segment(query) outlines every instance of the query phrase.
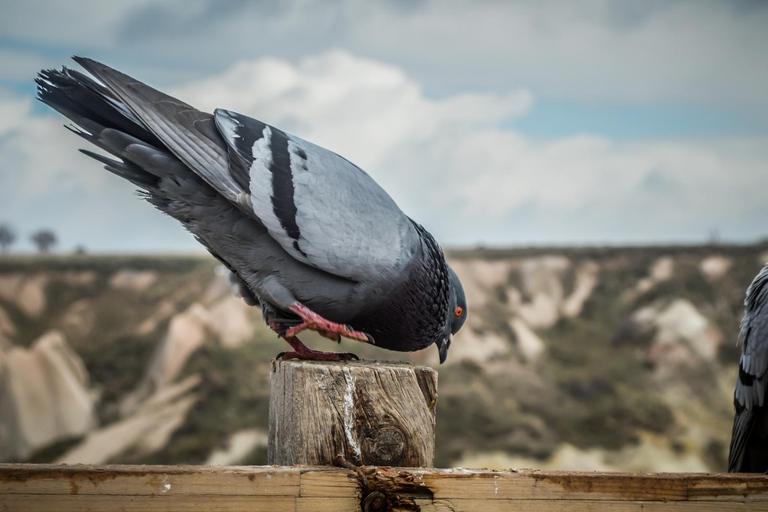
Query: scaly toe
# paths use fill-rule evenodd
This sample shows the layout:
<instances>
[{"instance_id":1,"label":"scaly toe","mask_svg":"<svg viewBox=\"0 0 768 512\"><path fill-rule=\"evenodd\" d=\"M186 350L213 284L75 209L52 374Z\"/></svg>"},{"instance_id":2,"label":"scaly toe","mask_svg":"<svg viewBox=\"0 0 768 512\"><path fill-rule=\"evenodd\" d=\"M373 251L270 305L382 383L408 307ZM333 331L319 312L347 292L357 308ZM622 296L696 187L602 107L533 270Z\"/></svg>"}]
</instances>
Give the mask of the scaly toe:
<instances>
[{"instance_id":1,"label":"scaly toe","mask_svg":"<svg viewBox=\"0 0 768 512\"><path fill-rule=\"evenodd\" d=\"M306 324L302 324L295 326L288 329L283 332L283 337L286 338L290 337L294 337L306 329Z\"/></svg>"}]
</instances>

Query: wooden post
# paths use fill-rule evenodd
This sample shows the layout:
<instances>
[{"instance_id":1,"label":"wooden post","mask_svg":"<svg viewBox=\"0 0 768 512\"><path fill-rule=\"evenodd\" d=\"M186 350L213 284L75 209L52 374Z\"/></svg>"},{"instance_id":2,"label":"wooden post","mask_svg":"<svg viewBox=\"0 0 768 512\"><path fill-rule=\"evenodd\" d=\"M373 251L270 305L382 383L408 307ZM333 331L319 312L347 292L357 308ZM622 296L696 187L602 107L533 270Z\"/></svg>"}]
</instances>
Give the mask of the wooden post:
<instances>
[{"instance_id":1,"label":"wooden post","mask_svg":"<svg viewBox=\"0 0 768 512\"><path fill-rule=\"evenodd\" d=\"M272 361L268 458L272 465L331 465L337 454L342 454L348 461L358 465L381 465L405 467L433 467L435 412L437 397L437 373L431 368L402 363L293 361Z\"/></svg>"}]
</instances>

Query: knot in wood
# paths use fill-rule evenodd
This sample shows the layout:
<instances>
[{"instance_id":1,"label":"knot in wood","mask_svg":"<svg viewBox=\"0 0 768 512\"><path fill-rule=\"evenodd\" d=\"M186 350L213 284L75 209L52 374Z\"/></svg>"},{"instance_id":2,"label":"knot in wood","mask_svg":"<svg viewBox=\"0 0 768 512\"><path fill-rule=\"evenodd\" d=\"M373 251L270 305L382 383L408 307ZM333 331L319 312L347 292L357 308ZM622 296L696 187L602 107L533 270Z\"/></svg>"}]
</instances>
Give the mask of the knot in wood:
<instances>
[{"instance_id":1,"label":"knot in wood","mask_svg":"<svg viewBox=\"0 0 768 512\"><path fill-rule=\"evenodd\" d=\"M396 465L398 461L401 461L405 447L406 441L404 433L397 426L386 426L377 431L373 443L373 450L377 459L379 464L390 465Z\"/></svg>"},{"instance_id":2,"label":"knot in wood","mask_svg":"<svg viewBox=\"0 0 768 512\"><path fill-rule=\"evenodd\" d=\"M386 496L381 492L377 491L373 491L366 496L363 501L363 512L386 512L388 508Z\"/></svg>"}]
</instances>

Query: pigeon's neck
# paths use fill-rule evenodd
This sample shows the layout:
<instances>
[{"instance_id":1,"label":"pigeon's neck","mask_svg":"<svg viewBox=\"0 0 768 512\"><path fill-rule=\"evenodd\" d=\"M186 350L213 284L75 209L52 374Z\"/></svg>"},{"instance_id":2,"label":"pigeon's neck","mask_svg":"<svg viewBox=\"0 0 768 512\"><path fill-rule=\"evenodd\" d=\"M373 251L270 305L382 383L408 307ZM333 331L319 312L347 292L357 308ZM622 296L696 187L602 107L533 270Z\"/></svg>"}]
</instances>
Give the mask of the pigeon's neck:
<instances>
[{"instance_id":1,"label":"pigeon's neck","mask_svg":"<svg viewBox=\"0 0 768 512\"><path fill-rule=\"evenodd\" d=\"M428 344L435 342L444 332L448 320L450 297L450 282L448 266L442 249L429 232L420 225L414 222L422 242L422 251L420 279L416 278L412 280L415 284L411 285L409 292L421 300L422 304L420 319L425 335L425 340L429 339Z\"/></svg>"},{"instance_id":2,"label":"pigeon's neck","mask_svg":"<svg viewBox=\"0 0 768 512\"><path fill-rule=\"evenodd\" d=\"M434 343L444 330L447 321L450 295L448 267L441 249L432 236L420 225L412 221L419 238L419 250L415 251L413 259L404 272L406 279L397 279L397 285L383 296L387 297L376 309L375 316L358 319L353 325L364 325L363 330L373 335L378 346L392 350L409 351L420 350ZM393 323L392 319L397 317L398 321Z\"/></svg>"}]
</instances>

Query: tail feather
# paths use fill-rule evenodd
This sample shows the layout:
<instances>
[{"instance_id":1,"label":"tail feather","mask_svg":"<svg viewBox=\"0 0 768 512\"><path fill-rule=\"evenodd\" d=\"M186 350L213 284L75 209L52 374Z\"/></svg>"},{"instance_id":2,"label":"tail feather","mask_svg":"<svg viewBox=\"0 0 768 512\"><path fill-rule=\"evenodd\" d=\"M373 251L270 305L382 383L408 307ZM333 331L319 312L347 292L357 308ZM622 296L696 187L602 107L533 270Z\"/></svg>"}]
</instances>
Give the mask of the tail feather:
<instances>
[{"instance_id":1,"label":"tail feather","mask_svg":"<svg viewBox=\"0 0 768 512\"><path fill-rule=\"evenodd\" d=\"M42 70L36 79L38 99L85 129L92 123L115 128L156 147L164 147L159 139L115 96L103 86L81 73L64 67L60 70Z\"/></svg>"},{"instance_id":2,"label":"tail feather","mask_svg":"<svg viewBox=\"0 0 768 512\"><path fill-rule=\"evenodd\" d=\"M143 171L143 170L129 162L121 161L112 159L85 149L79 149L80 152L104 164L104 168L110 172L130 182L144 190L150 193L156 193L158 182L156 177Z\"/></svg>"},{"instance_id":3,"label":"tail feather","mask_svg":"<svg viewBox=\"0 0 768 512\"><path fill-rule=\"evenodd\" d=\"M732 431L732 435L729 454L729 463L728 472L740 472L744 471L743 464L745 452L754 423L754 411L743 408L736 411Z\"/></svg>"},{"instance_id":4,"label":"tail feather","mask_svg":"<svg viewBox=\"0 0 768 512\"><path fill-rule=\"evenodd\" d=\"M178 174L184 175L189 173L188 169L177 159L168 152L150 145L130 135L115 129L103 127L90 122L91 127L86 131L69 128L76 134L103 150L127 162L133 163L141 170L149 173L158 178Z\"/></svg>"},{"instance_id":5,"label":"tail feather","mask_svg":"<svg viewBox=\"0 0 768 512\"><path fill-rule=\"evenodd\" d=\"M242 208L247 207L239 202L244 190L229 172L228 155L226 144L216 128L213 115L202 112L183 102L151 87L119 71L87 58L74 57L74 59L90 73L105 84L115 96L139 118L144 126L158 137L171 152L213 188L234 204Z\"/></svg>"},{"instance_id":6,"label":"tail feather","mask_svg":"<svg viewBox=\"0 0 768 512\"><path fill-rule=\"evenodd\" d=\"M113 158L83 148L81 152L103 164L105 169L139 187L141 195L156 208L179 221L204 246L233 272L237 273L236 263L256 260L261 251L271 255L266 259L275 259L273 251L278 251L276 244L267 243L252 247L232 242L233 233L243 232L242 239L255 239L267 233L262 225L247 216L224 197L222 190L210 183L229 184L226 147L217 130L212 116L198 111L142 84L131 82L128 77L88 59L81 59L81 63L108 87L104 86L83 74L66 68L41 71L37 77L38 99L68 118L75 125L66 127ZM177 130L163 120L162 115L172 115L184 125ZM147 94L157 101L151 105L159 114L142 103ZM259 303L252 293L247 298L250 304ZM225 232L217 228L222 222L229 227ZM234 263L220 254L236 256ZM206 175L208 163L215 169ZM143 113L141 118L134 112L134 108ZM118 88L115 93L110 90L114 83ZM163 138L156 136L152 130L157 130ZM216 173L216 169L224 171L220 177ZM118 94L125 94L124 102ZM148 123L156 123L151 130ZM128 101L136 104L129 108Z\"/></svg>"},{"instance_id":7,"label":"tail feather","mask_svg":"<svg viewBox=\"0 0 768 512\"><path fill-rule=\"evenodd\" d=\"M132 111L105 87L83 74L63 67L62 70L42 70L36 80L38 87L38 99L71 120L75 126L66 126L73 132L95 146L119 159L115 160L87 150L81 150L82 153L104 164L105 169L139 187L149 194L148 199L155 196L159 201L149 201L157 206L166 203L165 199L156 196L164 194L158 189L158 180L165 177L176 176L202 183L179 159L175 157Z\"/></svg>"}]
</instances>

